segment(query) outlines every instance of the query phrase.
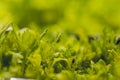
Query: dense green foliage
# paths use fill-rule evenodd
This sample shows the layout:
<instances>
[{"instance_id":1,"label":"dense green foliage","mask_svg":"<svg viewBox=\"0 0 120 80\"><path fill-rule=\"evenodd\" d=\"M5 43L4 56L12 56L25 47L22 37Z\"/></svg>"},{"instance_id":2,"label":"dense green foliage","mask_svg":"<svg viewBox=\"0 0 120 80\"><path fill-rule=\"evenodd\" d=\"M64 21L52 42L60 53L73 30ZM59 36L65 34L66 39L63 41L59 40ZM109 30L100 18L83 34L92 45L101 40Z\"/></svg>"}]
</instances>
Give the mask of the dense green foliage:
<instances>
[{"instance_id":1,"label":"dense green foliage","mask_svg":"<svg viewBox=\"0 0 120 80\"><path fill-rule=\"evenodd\" d=\"M119 33L120 35L120 11L119 6L120 0L0 0L0 80L4 78L18 77L19 78L33 78L39 80L119 80L120 78L120 38Z\"/></svg>"},{"instance_id":2,"label":"dense green foliage","mask_svg":"<svg viewBox=\"0 0 120 80\"><path fill-rule=\"evenodd\" d=\"M20 77L31 78L35 78L39 80L89 80L118 80L120 77L119 71L120 61L119 63L120 56L119 52L120 52L119 42L119 38L115 38L115 36L114 32L112 33L110 32L112 31L107 29L103 31L103 34L95 36L91 36L85 35L85 38L79 38L81 37L77 34L70 33L65 30L64 32L55 34L56 33L50 33L49 28L44 30L43 32L39 32L34 29L34 30L27 28L20 29L15 26L15 25L10 24L1 28L0 33L0 78Z\"/></svg>"}]
</instances>

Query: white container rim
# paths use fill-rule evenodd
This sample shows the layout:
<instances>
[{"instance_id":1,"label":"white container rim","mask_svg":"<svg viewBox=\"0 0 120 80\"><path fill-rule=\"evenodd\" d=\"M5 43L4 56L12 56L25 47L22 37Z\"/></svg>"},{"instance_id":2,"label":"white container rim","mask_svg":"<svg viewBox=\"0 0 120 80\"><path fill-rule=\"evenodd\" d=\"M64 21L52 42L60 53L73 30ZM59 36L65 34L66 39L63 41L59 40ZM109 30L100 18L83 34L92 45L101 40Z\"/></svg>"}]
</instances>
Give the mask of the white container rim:
<instances>
[{"instance_id":1,"label":"white container rim","mask_svg":"<svg viewBox=\"0 0 120 80\"><path fill-rule=\"evenodd\" d=\"M10 78L10 80L34 80L36 79L31 79L19 78Z\"/></svg>"}]
</instances>

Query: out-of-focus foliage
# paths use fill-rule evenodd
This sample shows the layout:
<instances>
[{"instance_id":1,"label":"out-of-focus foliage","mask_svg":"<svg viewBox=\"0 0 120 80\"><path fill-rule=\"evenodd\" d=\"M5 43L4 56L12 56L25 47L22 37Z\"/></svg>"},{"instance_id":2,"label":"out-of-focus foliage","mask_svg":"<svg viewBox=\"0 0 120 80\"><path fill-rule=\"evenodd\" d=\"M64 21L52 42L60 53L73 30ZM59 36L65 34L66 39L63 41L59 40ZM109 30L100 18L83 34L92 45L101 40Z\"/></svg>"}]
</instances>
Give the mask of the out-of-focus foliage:
<instances>
[{"instance_id":1,"label":"out-of-focus foliage","mask_svg":"<svg viewBox=\"0 0 120 80\"><path fill-rule=\"evenodd\" d=\"M20 27L25 27L38 26L42 28L42 27L46 26L50 27L50 26L54 27L52 28L57 30L60 29L69 28L69 30L75 31L81 33L79 32L89 34L100 33L104 27L108 27L113 30L115 31L119 31L120 21L120 4L119 6L120 1L118 0L99 0L101 1L95 0L51 0L53 1L47 0L1 0L0 3L0 23L3 24L8 23L6 22L12 21Z\"/></svg>"}]
</instances>

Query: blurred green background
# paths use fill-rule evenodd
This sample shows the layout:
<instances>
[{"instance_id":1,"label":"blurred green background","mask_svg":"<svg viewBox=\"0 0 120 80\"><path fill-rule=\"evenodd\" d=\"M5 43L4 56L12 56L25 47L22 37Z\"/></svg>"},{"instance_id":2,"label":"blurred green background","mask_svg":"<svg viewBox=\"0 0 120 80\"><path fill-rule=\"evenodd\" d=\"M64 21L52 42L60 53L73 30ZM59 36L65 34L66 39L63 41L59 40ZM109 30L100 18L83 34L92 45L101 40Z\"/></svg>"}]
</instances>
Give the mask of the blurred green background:
<instances>
[{"instance_id":1,"label":"blurred green background","mask_svg":"<svg viewBox=\"0 0 120 80\"><path fill-rule=\"evenodd\" d=\"M51 30L56 31L61 31L66 30L73 31L77 33L90 34L97 34L101 33L103 29L108 28L115 31L115 32L119 32L120 24L120 0L0 0L0 26L7 24L7 23L12 21L15 24L19 26L19 28L28 27L33 27L44 28L49 27Z\"/></svg>"}]
</instances>

